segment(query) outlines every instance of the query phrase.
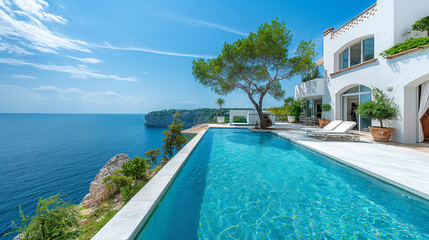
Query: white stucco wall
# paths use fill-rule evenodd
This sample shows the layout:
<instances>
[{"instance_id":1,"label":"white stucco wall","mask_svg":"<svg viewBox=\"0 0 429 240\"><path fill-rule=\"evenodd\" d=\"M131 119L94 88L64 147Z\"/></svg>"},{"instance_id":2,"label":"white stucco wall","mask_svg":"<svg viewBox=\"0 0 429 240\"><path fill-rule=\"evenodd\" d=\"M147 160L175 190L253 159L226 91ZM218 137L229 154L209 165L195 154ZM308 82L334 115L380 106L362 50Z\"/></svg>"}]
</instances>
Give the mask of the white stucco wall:
<instances>
[{"instance_id":1,"label":"white stucco wall","mask_svg":"<svg viewBox=\"0 0 429 240\"><path fill-rule=\"evenodd\" d=\"M382 57L380 53L398 42L402 42L410 37L402 35L412 29L411 25L417 20L429 15L429 1L415 0L378 0L376 13L339 36L332 38L332 33L327 34L324 38L324 67L327 73L325 77L327 90L323 98L323 103L330 103L334 108L326 116L331 119L342 119L341 112L342 105L341 94L352 87L358 85L364 85L370 87L378 87L395 99L400 111L400 115L397 120L385 123L386 126L390 126L396 129L392 137L393 140L401 142L417 142L417 107L418 99L416 87L425 81L429 81L429 50L419 51L389 60ZM375 57L377 61L334 75L329 75L339 70L339 54L349 45L374 35ZM393 92L386 92L387 85L393 85ZM379 123L373 122L373 126Z\"/></svg>"},{"instance_id":2,"label":"white stucco wall","mask_svg":"<svg viewBox=\"0 0 429 240\"><path fill-rule=\"evenodd\" d=\"M230 123L233 123L233 118L234 116L245 117L247 120L247 124L251 125L255 125L257 123L255 122L260 122L259 115L258 115L256 110L230 110ZM263 111L264 114L269 114L269 117L274 125L275 122L275 115L268 111Z\"/></svg>"}]
</instances>

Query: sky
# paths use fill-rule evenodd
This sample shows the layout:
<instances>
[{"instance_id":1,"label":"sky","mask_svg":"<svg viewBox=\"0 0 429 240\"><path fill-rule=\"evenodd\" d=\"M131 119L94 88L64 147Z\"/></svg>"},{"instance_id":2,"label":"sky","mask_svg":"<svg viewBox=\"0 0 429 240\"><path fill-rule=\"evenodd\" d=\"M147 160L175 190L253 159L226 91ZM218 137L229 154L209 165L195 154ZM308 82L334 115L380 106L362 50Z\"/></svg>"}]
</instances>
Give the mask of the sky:
<instances>
[{"instance_id":1,"label":"sky","mask_svg":"<svg viewBox=\"0 0 429 240\"><path fill-rule=\"evenodd\" d=\"M192 74L192 60L199 58L213 58L219 54L225 41L230 43L247 36L249 32L256 32L259 25L277 18L284 20L293 34L292 51L301 40L315 40L318 58L323 56L323 31L331 27L337 28L373 4L376 0L362 0L353 2L353 9L349 2L341 0L322 1L316 0L298 1L294 0L264 1L226 1L221 0L195 1L132 0L127 1L107 0L99 1L77 0L0 0L0 113L146 113L154 110L171 109L216 108L216 98L225 98L225 107L253 107L247 96L239 92L234 92L226 96L219 96L196 81ZM294 96L294 86L300 82L300 76L281 82L287 96ZM281 106L283 103L266 96L263 107Z\"/></svg>"}]
</instances>

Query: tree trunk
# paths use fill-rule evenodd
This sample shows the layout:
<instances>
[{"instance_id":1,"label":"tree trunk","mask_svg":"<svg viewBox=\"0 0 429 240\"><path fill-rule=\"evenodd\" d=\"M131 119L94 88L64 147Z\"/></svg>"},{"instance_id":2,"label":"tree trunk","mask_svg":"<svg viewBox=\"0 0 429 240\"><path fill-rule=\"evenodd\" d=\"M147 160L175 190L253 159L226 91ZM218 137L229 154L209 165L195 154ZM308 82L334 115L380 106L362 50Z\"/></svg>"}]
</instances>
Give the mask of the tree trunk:
<instances>
[{"instance_id":1,"label":"tree trunk","mask_svg":"<svg viewBox=\"0 0 429 240\"><path fill-rule=\"evenodd\" d=\"M379 119L381 128L383 128L383 124L381 118L380 121Z\"/></svg>"},{"instance_id":2,"label":"tree trunk","mask_svg":"<svg viewBox=\"0 0 429 240\"><path fill-rule=\"evenodd\" d=\"M220 117L222 117L222 109L220 104Z\"/></svg>"},{"instance_id":3,"label":"tree trunk","mask_svg":"<svg viewBox=\"0 0 429 240\"><path fill-rule=\"evenodd\" d=\"M264 117L263 113L262 108L257 108L258 115L260 120L260 128L263 129L267 129L267 124Z\"/></svg>"}]
</instances>

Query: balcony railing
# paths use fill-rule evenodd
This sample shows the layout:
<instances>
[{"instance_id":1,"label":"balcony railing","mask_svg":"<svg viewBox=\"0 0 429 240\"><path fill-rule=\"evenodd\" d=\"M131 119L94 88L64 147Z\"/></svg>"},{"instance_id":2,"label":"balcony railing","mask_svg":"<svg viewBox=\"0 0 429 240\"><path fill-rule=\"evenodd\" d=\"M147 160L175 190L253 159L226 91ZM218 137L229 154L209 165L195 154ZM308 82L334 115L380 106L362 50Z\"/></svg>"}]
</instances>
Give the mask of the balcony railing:
<instances>
[{"instance_id":1,"label":"balcony railing","mask_svg":"<svg viewBox=\"0 0 429 240\"><path fill-rule=\"evenodd\" d=\"M311 98L320 97L324 95L325 93L326 84L324 79L322 78L317 78L310 81L304 82L295 86L295 97L298 98Z\"/></svg>"}]
</instances>

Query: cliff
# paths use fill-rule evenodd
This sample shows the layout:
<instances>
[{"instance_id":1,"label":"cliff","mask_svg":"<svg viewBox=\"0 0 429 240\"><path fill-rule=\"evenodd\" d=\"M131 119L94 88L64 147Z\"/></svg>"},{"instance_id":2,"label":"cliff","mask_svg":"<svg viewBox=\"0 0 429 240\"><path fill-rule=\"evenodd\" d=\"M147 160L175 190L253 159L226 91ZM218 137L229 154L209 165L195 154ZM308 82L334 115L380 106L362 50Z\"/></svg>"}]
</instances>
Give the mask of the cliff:
<instances>
[{"instance_id":1,"label":"cliff","mask_svg":"<svg viewBox=\"0 0 429 240\"><path fill-rule=\"evenodd\" d=\"M106 187L103 182L104 178L109 175L112 175L115 170L120 170L123 164L131 160L126 154L118 154L115 156L106 163L96 176L94 180L90 183L90 187L89 192L83 199L81 203L82 205L90 207L98 207L103 202L113 195Z\"/></svg>"},{"instance_id":2,"label":"cliff","mask_svg":"<svg viewBox=\"0 0 429 240\"><path fill-rule=\"evenodd\" d=\"M198 124L205 123L212 121L219 113L219 109L205 109L183 110L178 110L173 109L169 110L164 110L151 112L145 115L145 126L154 127L166 127L172 124L175 112L181 113L179 119L183 122L185 122L185 127L190 127Z\"/></svg>"},{"instance_id":3,"label":"cliff","mask_svg":"<svg viewBox=\"0 0 429 240\"><path fill-rule=\"evenodd\" d=\"M145 115L145 126L152 127L166 127L172 124L175 112L181 113L179 119L183 122L185 122L185 127L188 128L199 124L206 123L215 122L215 117L219 115L219 109L201 108L203 109L184 110L180 110L172 109L168 110L154 111L149 113ZM222 110L223 116L225 117L229 117L229 110L233 110L231 109L227 108Z\"/></svg>"}]
</instances>

